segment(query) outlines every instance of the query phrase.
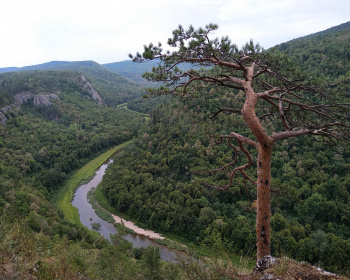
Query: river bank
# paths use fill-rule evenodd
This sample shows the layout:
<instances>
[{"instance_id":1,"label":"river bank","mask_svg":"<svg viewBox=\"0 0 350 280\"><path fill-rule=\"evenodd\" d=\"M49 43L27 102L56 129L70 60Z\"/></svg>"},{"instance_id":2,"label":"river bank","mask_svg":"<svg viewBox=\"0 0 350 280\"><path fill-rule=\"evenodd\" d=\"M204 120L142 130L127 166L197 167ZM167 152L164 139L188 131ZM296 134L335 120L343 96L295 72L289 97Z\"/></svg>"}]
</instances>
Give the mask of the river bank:
<instances>
[{"instance_id":1,"label":"river bank","mask_svg":"<svg viewBox=\"0 0 350 280\"><path fill-rule=\"evenodd\" d=\"M126 228L130 229L137 234L143 235L148 237L152 239L163 239L165 238L158 233L157 233L151 230L145 229L143 229L137 226L137 225L130 221L125 220L120 217L113 214L111 214L113 218L116 223L123 223Z\"/></svg>"},{"instance_id":2,"label":"river bank","mask_svg":"<svg viewBox=\"0 0 350 280\"><path fill-rule=\"evenodd\" d=\"M115 228L115 222L110 213L100 207L94 198L93 194L95 189L102 179L108 167L114 160L110 159L104 162L95 172L95 176L86 183L81 185L76 189L73 199L71 203L78 210L80 222L82 224L87 228L95 231L108 240L112 241L114 236L118 233L119 229ZM155 241L154 237L158 236L153 231L144 231L140 228L132 227L132 222L124 221L128 226L139 232L144 234L138 234L134 231L124 230L121 229L123 233L122 235L124 239L130 242L135 248L145 248L150 246L154 247L158 247L161 259L170 262L176 262L179 256L184 254L180 252L174 251L165 246ZM96 212L103 213L102 217L96 214L98 213ZM121 220L118 216L116 219L121 222ZM152 238L148 238L147 236L152 236Z\"/></svg>"},{"instance_id":3,"label":"river bank","mask_svg":"<svg viewBox=\"0 0 350 280\"><path fill-rule=\"evenodd\" d=\"M131 230L131 232L136 234L145 236L152 239L157 239L161 240L165 238L162 235L151 230L142 228L138 226L133 222L125 219L117 215L113 214L101 206L99 202L97 201L96 196L96 188L92 188L88 193L87 195L89 203L91 204L96 214L102 219L110 223L114 223L123 224L124 227L130 230Z\"/></svg>"},{"instance_id":4,"label":"river bank","mask_svg":"<svg viewBox=\"0 0 350 280\"><path fill-rule=\"evenodd\" d=\"M80 188L85 182L93 181L96 176L102 180L104 172L108 164L106 161L134 140L131 140L122 144L107 151L89 162L84 166L70 176L60 191L56 196L56 203L62 212L67 220L75 224L82 224L89 229L99 233L101 235L110 240L110 236L117 233L114 223L124 220L133 232L132 234L128 233L122 237L132 243L134 247L142 247L155 246L159 248L162 259L171 262L176 262L179 256L186 257L189 256L183 252L188 250L187 245L181 245L180 243L166 239L158 233L143 229L137 226L132 222L125 219L114 214L115 218L112 217L113 209L110 207L106 198L104 198L106 206L101 206L107 210L103 210L114 220L109 222L97 216L91 204L87 200L87 196L88 190L84 190ZM84 202L83 210L79 213L78 209L71 204L75 196L83 198ZM103 197L100 190L96 190L97 196ZM101 204L99 198L97 204ZM84 217L82 222L81 217ZM97 183L95 187L99 184Z\"/></svg>"},{"instance_id":5,"label":"river bank","mask_svg":"<svg viewBox=\"0 0 350 280\"><path fill-rule=\"evenodd\" d=\"M129 140L109 150L97 157L90 161L84 166L77 171L70 175L68 179L61 189L57 194L55 200L59 208L63 213L65 218L69 221L76 224L80 224L79 214L77 209L71 205L75 190L81 185L81 183L88 180L94 176L96 170L109 158L117 152L122 149L126 146L130 144L133 140Z\"/></svg>"}]
</instances>

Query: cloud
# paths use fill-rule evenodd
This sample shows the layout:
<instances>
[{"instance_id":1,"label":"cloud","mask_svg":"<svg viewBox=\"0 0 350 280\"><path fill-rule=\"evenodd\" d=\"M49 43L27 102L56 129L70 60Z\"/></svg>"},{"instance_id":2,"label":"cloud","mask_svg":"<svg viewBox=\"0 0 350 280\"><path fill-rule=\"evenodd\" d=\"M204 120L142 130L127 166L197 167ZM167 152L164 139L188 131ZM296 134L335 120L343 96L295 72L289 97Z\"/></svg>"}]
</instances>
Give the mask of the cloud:
<instances>
[{"instance_id":1,"label":"cloud","mask_svg":"<svg viewBox=\"0 0 350 280\"><path fill-rule=\"evenodd\" d=\"M219 24L219 29L214 36L222 36L227 35L240 46L251 38L267 47L301 36L320 31L347 21L350 8L348 0L319 1L285 0L151 0L146 1L136 0L119 1L111 0L30 0L12 0L3 2L0 14L0 32L1 36L0 53L0 67L21 66L41 63L53 60L94 60L100 63L106 63L128 59L127 54L142 50L142 46L151 42L166 42L172 31L181 23L185 28L192 24L197 28L211 22Z\"/></svg>"}]
</instances>

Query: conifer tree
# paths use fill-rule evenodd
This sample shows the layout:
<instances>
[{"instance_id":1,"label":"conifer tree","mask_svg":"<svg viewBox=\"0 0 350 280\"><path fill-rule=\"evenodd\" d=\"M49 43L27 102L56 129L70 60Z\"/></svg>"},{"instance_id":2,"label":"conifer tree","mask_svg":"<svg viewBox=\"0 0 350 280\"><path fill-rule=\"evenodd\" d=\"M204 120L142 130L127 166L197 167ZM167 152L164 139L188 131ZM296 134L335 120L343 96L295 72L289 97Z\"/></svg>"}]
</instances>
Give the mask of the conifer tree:
<instances>
[{"instance_id":1,"label":"conifer tree","mask_svg":"<svg viewBox=\"0 0 350 280\"><path fill-rule=\"evenodd\" d=\"M276 52L266 52L258 44L254 44L252 40L240 49L226 37L210 39L210 34L219 27L215 24L210 24L203 28L195 29L191 25L186 31L181 25L173 32L173 36L168 41L168 45L176 49L173 51L164 51L160 43L156 45L152 44L145 45L143 54L129 55L135 62L144 62L156 59L160 60L158 66L153 68L151 72L145 72L144 77L150 81L159 82L166 82L161 87L148 89L148 93L157 95L170 94L185 96L195 93L200 94L201 89L209 86L226 88L235 93L244 92L245 99L243 104L237 104L236 108L226 107L221 107L213 114L213 118L221 113L228 113L234 116L240 114L252 134L242 135L232 131L225 135L218 136L222 140L227 139L228 143L236 153L240 151L247 159L246 163L240 166L235 166L236 158L230 163L217 169L221 170L231 167L230 182L224 186L210 186L219 189L226 189L230 187L234 176L238 173L242 174L245 182L250 181L256 184L257 194L256 211L257 259L270 255L271 239L271 228L270 224L271 208L271 160L274 145L280 140L303 135L312 135L318 140L322 138L327 142L333 144L339 141L349 144L350 128L350 105L338 87L350 79L342 78L328 86L320 86L319 81L314 81L308 73L304 74L286 57ZM253 156L249 151L248 146L256 150L257 155L256 160L257 176L253 178L246 173L247 168L254 167ZM275 131L271 131L266 124L266 119L274 123ZM193 68L186 70L180 70L184 64L190 64Z\"/></svg>"}]
</instances>

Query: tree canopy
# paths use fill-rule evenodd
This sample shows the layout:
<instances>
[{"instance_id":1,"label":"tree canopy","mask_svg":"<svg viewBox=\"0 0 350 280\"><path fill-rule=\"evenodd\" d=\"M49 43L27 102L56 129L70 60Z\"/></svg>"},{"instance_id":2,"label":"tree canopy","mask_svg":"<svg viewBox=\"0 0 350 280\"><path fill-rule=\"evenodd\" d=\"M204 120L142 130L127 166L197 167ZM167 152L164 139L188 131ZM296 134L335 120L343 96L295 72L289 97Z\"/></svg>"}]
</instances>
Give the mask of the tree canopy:
<instances>
[{"instance_id":1,"label":"tree canopy","mask_svg":"<svg viewBox=\"0 0 350 280\"><path fill-rule=\"evenodd\" d=\"M219 27L214 24L209 24L204 28L194 29L192 25L186 30L180 25L173 33L173 37L168 39L168 44L177 49L172 52L163 50L161 44L144 46L144 52L131 57L136 62L143 62L155 59L160 59L159 65L143 76L149 80L157 82L164 81L164 85L156 89L152 88L147 90L152 94L178 94L184 97L188 95L200 94L200 90L209 86L227 88L236 94L245 93L243 102L232 107L221 107L214 113L213 117L223 112L241 115L249 132L246 136L232 131L227 134L217 135L220 140L226 139L237 155L238 150L246 156L247 162L232 169L229 185L223 186L212 186L221 189L226 189L231 186L234 175L239 171L245 179L257 185L257 217L256 221L257 243L257 259L270 254L271 227L270 222L271 161L273 147L276 141L308 134L320 137L333 144L335 139L349 144L350 128L350 103L344 101L344 93L338 88L348 81L348 77L343 77L327 87L318 81L312 80L308 74L301 72L291 60L276 52L265 52L258 44L254 44L252 40L240 49L226 37L210 39L210 34ZM253 156L244 146L249 146L255 148L257 152L257 178L253 179L244 171L249 167L253 166ZM184 63L189 63L197 68L184 71L180 70L178 66ZM236 156L233 160L214 171L219 171L232 166L236 163ZM273 131L268 129L267 122L271 122L275 124ZM237 148L232 144L231 139L236 140L238 144Z\"/></svg>"}]
</instances>

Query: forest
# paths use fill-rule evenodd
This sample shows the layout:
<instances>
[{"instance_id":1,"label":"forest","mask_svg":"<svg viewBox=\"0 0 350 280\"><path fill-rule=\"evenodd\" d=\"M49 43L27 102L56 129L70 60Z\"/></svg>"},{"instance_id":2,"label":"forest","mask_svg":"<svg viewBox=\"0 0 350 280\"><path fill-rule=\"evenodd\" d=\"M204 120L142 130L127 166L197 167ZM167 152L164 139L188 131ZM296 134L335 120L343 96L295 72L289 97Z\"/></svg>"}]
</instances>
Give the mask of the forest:
<instances>
[{"instance_id":1,"label":"forest","mask_svg":"<svg viewBox=\"0 0 350 280\"><path fill-rule=\"evenodd\" d=\"M207 187L204 183L227 183L227 174L209 174L207 170L212 170L228 163L234 155L232 149L225 144L218 144L212 136L234 129L240 133L247 133L240 117L233 120L231 114L221 114L214 118L210 118L218 107L234 105L243 101L242 93L226 89L207 88L192 98L182 98L167 96L142 98L144 85L150 84L139 76L149 68L128 62L100 65L91 61L80 62L56 62L10 70L15 72L0 73L0 112L6 119L6 123L0 125L0 273L4 279L239 279L237 269L232 269L232 259L254 259L256 250L255 213L256 187L251 183L246 190L242 177L235 178L231 187L224 191ZM275 148L272 160L272 254L277 257L286 257L320 266L327 270L350 277L350 147L346 144L331 145L315 137L302 136L282 141ZM146 227L183 241L200 250L209 251L212 258L200 272L196 265L167 263L160 260L159 252L155 248L137 249L121 238L125 229L120 228L112 244L82 226L68 222L55 203L59 191L66 180L83 165L106 150L131 139L135 141L118 154L99 187L116 214L121 214ZM281 44L268 51L277 51L289 55L311 79L321 79L334 82L350 74L349 38L350 27L347 23L335 28ZM59 98L50 100L51 104L37 106L31 98L20 105L14 105L15 95L21 92L30 92L35 95L56 94ZM79 81L82 74L104 101L102 105L93 99ZM344 84L343 103L350 103L349 84ZM132 111L150 114L147 122L143 116ZM128 111L117 106L127 102ZM268 123L269 129L273 130L275 123ZM244 163L244 158L239 156L238 164ZM248 174L254 177L254 169ZM217 263L218 256L224 260Z\"/></svg>"},{"instance_id":2,"label":"forest","mask_svg":"<svg viewBox=\"0 0 350 280\"><path fill-rule=\"evenodd\" d=\"M255 240L255 216L254 209L250 207L242 178L236 178L231 188L226 191L210 189L200 183L204 180L215 180L225 182L226 176L211 177L203 179L199 171L211 170L228 162L233 155L226 145L215 146L207 136L216 132L212 129L225 130L229 124L225 117L217 121L202 122L209 117L208 112L220 106L221 94L219 99L209 95L204 95L201 100L191 100L186 104L176 99L152 112L152 123L134 145L126 148L127 153L120 155L106 174L101 187L116 210L145 224L150 228L182 236L192 241L215 247L242 255L254 254ZM326 148L322 142L305 137L286 141L276 148L272 162L273 181L272 185L274 189L272 200L272 243L273 255L284 255L314 263L322 263L324 267L332 270L349 266L347 255L350 249L349 190L349 147ZM256 189L252 184L249 188L249 196L252 202L256 197Z\"/></svg>"},{"instance_id":3,"label":"forest","mask_svg":"<svg viewBox=\"0 0 350 280\"><path fill-rule=\"evenodd\" d=\"M128 152L120 156L105 176L101 187L117 213L123 213L153 229L181 236L195 243L242 255L255 255L255 215L254 202L257 198L256 188L253 184L246 189L242 179L234 177L232 186L223 192L209 187L205 185L224 185L229 180L227 174L213 174L209 176L207 171L227 165L234 156L232 149L226 145L216 145L214 135L227 134L234 126L236 134L245 135L250 134L241 117L237 116L233 119L231 113L210 118L218 108L234 108L236 104L243 101L243 92L235 92L231 89L209 87L181 100L177 98L151 112L151 123L133 146L127 148ZM323 142L321 138L301 136L282 141L275 148L272 160L272 255L285 255L298 260L318 264L332 271L340 271L350 266L348 255L350 251L349 223L350 219L349 196L349 144L331 145ZM306 74L309 79L322 79L334 84L339 79L339 75L349 75L349 58L347 54L349 27L347 23L333 31L284 43L269 51L279 50L288 53ZM349 85L345 83L341 97L343 104L349 104ZM266 124L270 131L276 131L276 123L271 122ZM242 154L237 165L243 165L245 158ZM331 66L335 66L339 72L331 72ZM322 64L319 60L317 53L322 53ZM304 52L308 55L306 59L300 60ZM343 67L337 67L340 62Z\"/></svg>"}]
</instances>

